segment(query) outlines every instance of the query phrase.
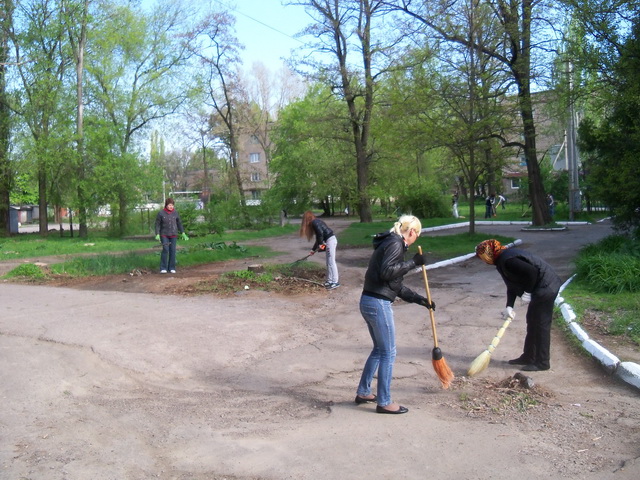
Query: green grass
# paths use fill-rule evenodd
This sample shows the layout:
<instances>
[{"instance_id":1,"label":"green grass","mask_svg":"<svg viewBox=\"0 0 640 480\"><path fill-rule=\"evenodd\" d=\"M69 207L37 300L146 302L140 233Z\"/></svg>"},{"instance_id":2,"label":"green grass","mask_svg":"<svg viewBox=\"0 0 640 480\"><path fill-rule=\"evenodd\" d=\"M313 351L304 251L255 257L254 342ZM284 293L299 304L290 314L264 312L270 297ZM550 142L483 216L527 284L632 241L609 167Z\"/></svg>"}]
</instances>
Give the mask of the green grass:
<instances>
[{"instance_id":1,"label":"green grass","mask_svg":"<svg viewBox=\"0 0 640 480\"><path fill-rule=\"evenodd\" d=\"M474 252L477 244L489 238L495 238L505 244L514 241L514 238L479 233L471 234L463 232L446 235L431 236L427 233L420 237L410 250L416 252L418 244L422 247L423 252L432 254L435 258L442 259L456 257ZM378 233L387 231L392 227L393 222L358 223L353 223L339 235L339 247L364 247L371 248L373 236ZM423 223L423 228L448 224L447 219L430 219Z\"/></svg>"},{"instance_id":2,"label":"green grass","mask_svg":"<svg viewBox=\"0 0 640 480\"><path fill-rule=\"evenodd\" d=\"M51 271L56 274L64 274L72 276L96 276L128 273L134 270L158 270L160 251L151 253L138 253L133 251L122 254L110 254L76 257L60 263L55 263L50 266ZM178 267L182 267L205 264L250 257L265 257L275 254L265 247L254 247L246 248L233 243L228 245L218 241L213 249L208 243L195 245L187 249L178 249L176 255L176 262Z\"/></svg>"},{"instance_id":3,"label":"green grass","mask_svg":"<svg viewBox=\"0 0 640 480\"><path fill-rule=\"evenodd\" d=\"M612 235L595 244L588 246L581 250L576 261L576 276L573 282L564 290L563 295L575 310L579 319L589 310L598 315L601 320L605 322L609 334L626 336L640 346L640 242L624 236Z\"/></svg>"},{"instance_id":4,"label":"green grass","mask_svg":"<svg viewBox=\"0 0 640 480\"><path fill-rule=\"evenodd\" d=\"M31 280L41 280L46 278L46 275L42 268L34 264L28 263L19 266L12 270L3 277L8 278L21 278Z\"/></svg>"},{"instance_id":5,"label":"green grass","mask_svg":"<svg viewBox=\"0 0 640 480\"><path fill-rule=\"evenodd\" d=\"M119 239L111 238L100 232L94 232L86 239L62 237L55 234L43 237L38 234L22 234L10 237L0 238L0 260L27 258L35 258L49 256L104 253L109 252L124 252L157 247L158 243L151 234L147 236L134 239ZM299 227L295 225L288 225L283 227L275 227L258 231L229 231L221 235L215 234L199 237L193 237L187 242L179 241L179 247L186 247L194 243L214 243L218 242L231 243L283 235L292 233L297 231Z\"/></svg>"},{"instance_id":6,"label":"green grass","mask_svg":"<svg viewBox=\"0 0 640 480\"><path fill-rule=\"evenodd\" d=\"M575 279L562 293L563 298L571 305L577 317L578 322L584 317L586 312L590 311L598 315L600 319L606 323L607 332L612 335L625 336L640 346L640 296L636 293L625 292L621 293L610 293L594 292L592 288Z\"/></svg>"}]
</instances>

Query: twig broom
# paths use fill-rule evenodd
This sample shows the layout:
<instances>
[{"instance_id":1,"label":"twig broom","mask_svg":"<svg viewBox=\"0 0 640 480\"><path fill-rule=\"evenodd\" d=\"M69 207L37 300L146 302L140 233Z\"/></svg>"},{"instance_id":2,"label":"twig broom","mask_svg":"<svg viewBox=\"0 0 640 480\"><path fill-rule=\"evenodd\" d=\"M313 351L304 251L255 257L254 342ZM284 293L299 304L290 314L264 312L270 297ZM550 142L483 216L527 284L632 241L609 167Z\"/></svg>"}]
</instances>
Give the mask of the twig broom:
<instances>
[{"instance_id":1,"label":"twig broom","mask_svg":"<svg viewBox=\"0 0 640 480\"><path fill-rule=\"evenodd\" d=\"M438 345L434 313L432 309L429 309L430 318L434 341L434 347L432 353L432 361L433 367L444 389L447 389L450 385L454 377L453 373L447 364ZM427 278L426 267L422 264L422 272L426 291L427 299L431 304L431 296ZM422 256L422 250L421 246L418 246L418 251Z\"/></svg>"},{"instance_id":2,"label":"twig broom","mask_svg":"<svg viewBox=\"0 0 640 480\"><path fill-rule=\"evenodd\" d=\"M468 371L468 376L472 376L483 371L490 364L491 355L498 345L506 329L514 318L509 315L499 330L486 350L481 353L472 363Z\"/></svg>"}]
</instances>

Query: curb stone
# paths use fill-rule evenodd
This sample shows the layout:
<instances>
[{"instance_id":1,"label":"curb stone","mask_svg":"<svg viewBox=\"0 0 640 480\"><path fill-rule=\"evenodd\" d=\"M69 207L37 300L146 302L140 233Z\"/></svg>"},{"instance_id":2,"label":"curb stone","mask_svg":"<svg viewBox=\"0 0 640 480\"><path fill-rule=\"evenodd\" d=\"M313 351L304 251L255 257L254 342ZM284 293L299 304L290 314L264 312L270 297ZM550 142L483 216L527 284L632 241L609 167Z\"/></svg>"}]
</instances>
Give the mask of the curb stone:
<instances>
[{"instance_id":1,"label":"curb stone","mask_svg":"<svg viewBox=\"0 0 640 480\"><path fill-rule=\"evenodd\" d=\"M554 304L559 308L572 334L578 339L585 350L603 366L605 370L636 389L640 390L640 365L633 362L622 362L613 354L593 340L589 336L576 321L576 316L570 304L566 303L560 294L573 279L576 275L572 275L561 287ZM451 265L465 261L476 256L475 252L424 266L429 270ZM422 229L421 234L428 232L467 226L469 222L462 223ZM518 239L505 246L509 248L522 244L522 239ZM486 222L488 224L518 224L531 222ZM422 273L422 268L413 269L412 273ZM477 224L485 222L475 222Z\"/></svg>"}]
</instances>

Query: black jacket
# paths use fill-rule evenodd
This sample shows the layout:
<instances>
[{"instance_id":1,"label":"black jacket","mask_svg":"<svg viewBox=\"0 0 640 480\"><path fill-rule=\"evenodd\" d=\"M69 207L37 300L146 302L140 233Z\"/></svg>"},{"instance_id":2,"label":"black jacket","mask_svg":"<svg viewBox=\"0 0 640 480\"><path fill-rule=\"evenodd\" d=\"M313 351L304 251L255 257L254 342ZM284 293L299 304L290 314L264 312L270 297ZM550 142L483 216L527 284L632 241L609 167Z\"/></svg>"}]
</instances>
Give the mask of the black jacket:
<instances>
[{"instance_id":1,"label":"black jacket","mask_svg":"<svg viewBox=\"0 0 640 480\"><path fill-rule=\"evenodd\" d=\"M163 209L158 212L156 217L155 228L155 233L168 237L174 237L178 235L178 233L183 233L184 231L180 217L178 213L175 209L171 212Z\"/></svg>"},{"instance_id":2,"label":"black jacket","mask_svg":"<svg viewBox=\"0 0 640 480\"><path fill-rule=\"evenodd\" d=\"M531 293L533 298L537 294L557 294L562 282L551 266L540 258L526 251L515 248L511 248L502 252L495 262L495 266L502 277L507 287L507 306L513 307L516 297L520 296L525 292Z\"/></svg>"},{"instance_id":3,"label":"black jacket","mask_svg":"<svg viewBox=\"0 0 640 480\"><path fill-rule=\"evenodd\" d=\"M414 260L404 261L404 254L407 249L403 237L391 231L375 235L373 242L374 252L370 259L364 282L363 294L392 301L398 297L410 303L417 303L422 297L403 285L403 278L405 274L417 267Z\"/></svg>"},{"instance_id":4,"label":"black jacket","mask_svg":"<svg viewBox=\"0 0 640 480\"><path fill-rule=\"evenodd\" d=\"M334 233L323 221L316 218L312 222L312 226L316 235L316 240L312 248L312 251L317 251L320 245L325 243L327 239L334 235Z\"/></svg>"}]
</instances>

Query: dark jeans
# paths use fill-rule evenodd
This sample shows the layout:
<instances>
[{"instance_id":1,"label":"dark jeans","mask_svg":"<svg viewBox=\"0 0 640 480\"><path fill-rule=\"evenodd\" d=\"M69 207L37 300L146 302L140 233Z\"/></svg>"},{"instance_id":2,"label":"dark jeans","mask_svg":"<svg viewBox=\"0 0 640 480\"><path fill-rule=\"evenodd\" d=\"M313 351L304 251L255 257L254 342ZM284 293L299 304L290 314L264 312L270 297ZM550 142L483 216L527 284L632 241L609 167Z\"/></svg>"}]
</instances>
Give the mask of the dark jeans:
<instances>
[{"instance_id":1,"label":"dark jeans","mask_svg":"<svg viewBox=\"0 0 640 480\"><path fill-rule=\"evenodd\" d=\"M160 266L161 270L175 270L176 260L176 253L177 237L169 237L161 236L162 249L161 258L161 262Z\"/></svg>"},{"instance_id":2,"label":"dark jeans","mask_svg":"<svg viewBox=\"0 0 640 480\"><path fill-rule=\"evenodd\" d=\"M526 313L527 332L525 337L523 353L523 357L529 360L534 364L544 368L550 368L550 348L552 319L555 299L559 289L552 288L532 293L532 299Z\"/></svg>"}]
</instances>

